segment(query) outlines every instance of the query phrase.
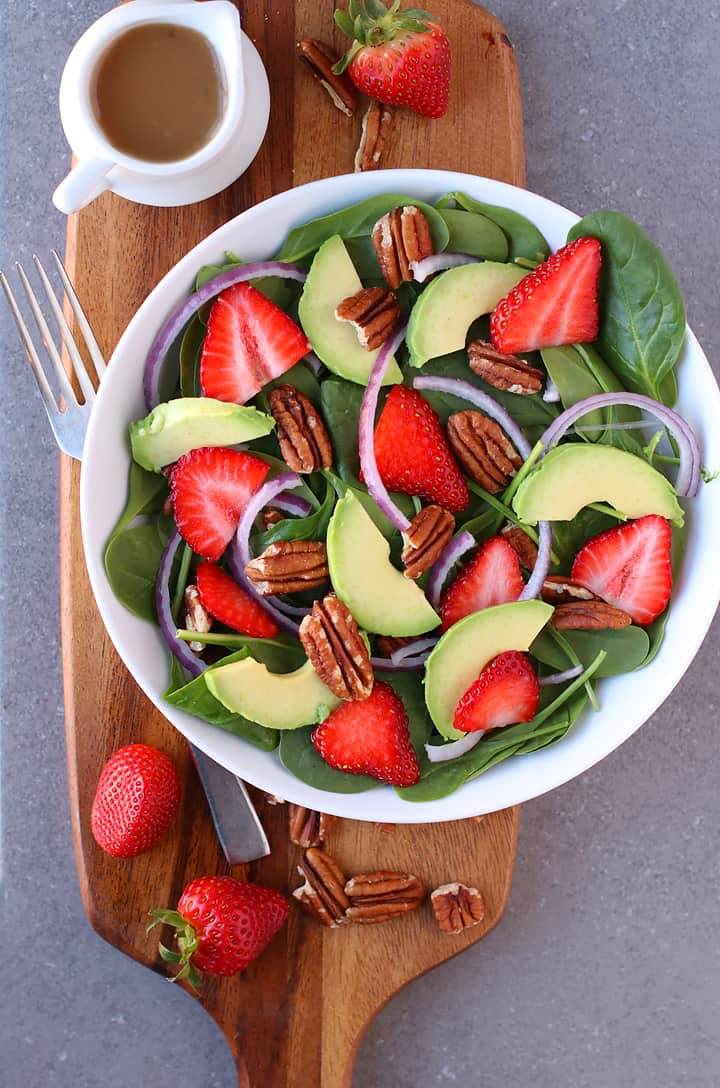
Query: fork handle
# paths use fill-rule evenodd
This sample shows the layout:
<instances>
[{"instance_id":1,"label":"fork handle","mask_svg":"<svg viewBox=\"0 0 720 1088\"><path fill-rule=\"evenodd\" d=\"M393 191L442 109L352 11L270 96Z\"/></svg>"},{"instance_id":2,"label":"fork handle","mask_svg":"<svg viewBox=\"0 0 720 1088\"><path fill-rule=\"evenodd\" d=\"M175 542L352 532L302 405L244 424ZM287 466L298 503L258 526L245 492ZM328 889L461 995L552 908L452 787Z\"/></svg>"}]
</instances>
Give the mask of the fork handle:
<instances>
[{"instance_id":1,"label":"fork handle","mask_svg":"<svg viewBox=\"0 0 720 1088\"><path fill-rule=\"evenodd\" d=\"M52 198L55 207L65 214L76 212L87 205L109 187L106 176L116 163L106 158L96 156L80 161L56 188Z\"/></svg>"}]
</instances>

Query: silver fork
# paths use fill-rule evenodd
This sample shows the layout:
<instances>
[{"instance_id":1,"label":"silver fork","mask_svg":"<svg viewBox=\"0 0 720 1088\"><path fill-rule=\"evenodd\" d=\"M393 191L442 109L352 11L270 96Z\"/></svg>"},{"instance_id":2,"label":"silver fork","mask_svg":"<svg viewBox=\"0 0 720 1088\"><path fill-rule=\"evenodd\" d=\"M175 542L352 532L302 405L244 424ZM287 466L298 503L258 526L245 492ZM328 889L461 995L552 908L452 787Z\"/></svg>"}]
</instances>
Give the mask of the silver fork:
<instances>
[{"instance_id":1,"label":"silver fork","mask_svg":"<svg viewBox=\"0 0 720 1088\"><path fill-rule=\"evenodd\" d=\"M5 275L0 270L0 282L9 303L58 445L69 456L81 461L85 438L96 391L55 291L38 257L34 254L33 259L51 311L57 322L61 338L60 349L53 338L34 291L22 266L16 262L16 268L45 347L63 404L56 400L39 354ZM191 752L206 795L218 837L228 862L234 865L267 855L271 849L243 781L191 745ZM52 255L66 296L93 363L99 383L106 370L106 363L66 270L57 252L53 250ZM82 395L82 401L77 397L63 365L61 349L64 344Z\"/></svg>"}]
</instances>

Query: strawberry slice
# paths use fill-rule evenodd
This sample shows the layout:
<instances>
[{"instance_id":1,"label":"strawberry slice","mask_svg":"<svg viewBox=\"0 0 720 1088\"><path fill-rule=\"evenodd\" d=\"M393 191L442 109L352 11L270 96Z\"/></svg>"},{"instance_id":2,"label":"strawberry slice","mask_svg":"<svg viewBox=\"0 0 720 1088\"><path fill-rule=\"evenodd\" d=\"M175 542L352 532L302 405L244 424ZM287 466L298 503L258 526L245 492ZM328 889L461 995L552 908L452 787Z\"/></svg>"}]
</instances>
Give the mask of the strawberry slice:
<instances>
[{"instance_id":1,"label":"strawberry slice","mask_svg":"<svg viewBox=\"0 0 720 1088\"><path fill-rule=\"evenodd\" d=\"M213 617L226 626L243 634L257 638L272 638L278 631L277 625L259 603L226 572L212 562L204 562L198 566L196 574L196 583L202 605Z\"/></svg>"},{"instance_id":2,"label":"strawberry slice","mask_svg":"<svg viewBox=\"0 0 720 1088\"><path fill-rule=\"evenodd\" d=\"M577 554L572 567L571 578L589 589L604 600L628 613L636 624L647 625L657 618L665 609L672 591L671 532L669 521L658 515L648 515L603 532L586 543Z\"/></svg>"},{"instance_id":3,"label":"strawberry slice","mask_svg":"<svg viewBox=\"0 0 720 1088\"><path fill-rule=\"evenodd\" d=\"M176 523L181 535L197 554L212 560L219 559L236 530L241 515L251 496L260 488L270 467L258 458L244 452L225 448L205 447L194 450L180 458L174 466L171 476L171 495Z\"/></svg>"},{"instance_id":4,"label":"strawberry slice","mask_svg":"<svg viewBox=\"0 0 720 1088\"><path fill-rule=\"evenodd\" d=\"M524 587L518 555L506 538L496 535L484 542L466 566L444 592L440 601L441 630L445 631L467 615L495 605L517 600Z\"/></svg>"},{"instance_id":5,"label":"strawberry slice","mask_svg":"<svg viewBox=\"0 0 720 1088\"><path fill-rule=\"evenodd\" d=\"M416 756L410 740L407 715L403 703L390 686L377 680L370 695L366 700L341 703L312 733L311 741L320 755L330 766L351 774L365 774L391 785L402 787L411 786L419 780L420 772Z\"/></svg>"},{"instance_id":6,"label":"strawberry slice","mask_svg":"<svg viewBox=\"0 0 720 1088\"><path fill-rule=\"evenodd\" d=\"M219 400L243 404L259 392L266 383L282 375L312 349L300 327L273 302L249 283L241 283L224 290L214 302L210 313L200 361L200 381L203 394Z\"/></svg>"},{"instance_id":7,"label":"strawberry slice","mask_svg":"<svg viewBox=\"0 0 720 1088\"><path fill-rule=\"evenodd\" d=\"M467 485L455 459L437 415L425 399L416 391L397 384L391 389L375 429L374 446L377 465L382 481L389 489L420 497L431 503L437 503L453 513L465 509L469 498Z\"/></svg>"},{"instance_id":8,"label":"strawberry slice","mask_svg":"<svg viewBox=\"0 0 720 1088\"><path fill-rule=\"evenodd\" d=\"M496 349L508 354L595 340L599 330L598 283L602 259L600 242L595 237L581 237L559 250L520 281L512 291L498 303L490 319L491 340Z\"/></svg>"},{"instance_id":9,"label":"strawberry slice","mask_svg":"<svg viewBox=\"0 0 720 1088\"><path fill-rule=\"evenodd\" d=\"M493 658L465 693L459 702L454 715L454 727L464 732L485 731L518 723L531 721L538 709L540 689L537 676L525 655L517 651L507 651Z\"/></svg>"}]
</instances>

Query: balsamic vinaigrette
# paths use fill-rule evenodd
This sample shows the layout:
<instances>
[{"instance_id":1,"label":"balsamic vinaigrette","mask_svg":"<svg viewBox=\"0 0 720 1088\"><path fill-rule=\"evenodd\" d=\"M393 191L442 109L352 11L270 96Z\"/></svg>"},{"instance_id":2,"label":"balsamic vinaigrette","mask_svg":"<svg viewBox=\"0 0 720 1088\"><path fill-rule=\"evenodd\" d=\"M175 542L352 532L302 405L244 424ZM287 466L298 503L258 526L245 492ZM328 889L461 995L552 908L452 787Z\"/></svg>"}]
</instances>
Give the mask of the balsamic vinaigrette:
<instances>
[{"instance_id":1,"label":"balsamic vinaigrette","mask_svg":"<svg viewBox=\"0 0 720 1088\"><path fill-rule=\"evenodd\" d=\"M148 162L173 162L190 156L206 145L216 131L224 110L225 90L218 60L208 40L200 33L187 27L162 23L148 23L131 28L117 38L99 61L94 78L93 107L98 122L107 139L120 152Z\"/></svg>"}]
</instances>

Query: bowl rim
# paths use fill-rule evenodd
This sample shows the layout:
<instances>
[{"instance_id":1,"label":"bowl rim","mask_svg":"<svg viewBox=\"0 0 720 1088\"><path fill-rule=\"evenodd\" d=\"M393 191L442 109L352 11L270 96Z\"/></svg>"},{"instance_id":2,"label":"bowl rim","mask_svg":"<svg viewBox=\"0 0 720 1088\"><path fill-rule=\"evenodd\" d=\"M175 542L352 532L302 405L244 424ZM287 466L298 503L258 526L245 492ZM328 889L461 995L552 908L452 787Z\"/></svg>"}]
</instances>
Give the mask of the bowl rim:
<instances>
[{"instance_id":1,"label":"bowl rim","mask_svg":"<svg viewBox=\"0 0 720 1088\"><path fill-rule=\"evenodd\" d=\"M588 744L588 710L559 745L502 763L441 800L413 803L401 800L390 787L382 786L369 792L345 794L324 792L299 781L281 766L277 751L261 752L242 739L183 712L163 701L162 688L151 677L130 642L144 637L137 624L159 640L159 631L126 611L113 596L101 559L108 528L100 526L96 512L105 476L117 438L112 426L114 397L123 396L121 373L134 372L140 389L143 354L137 354L137 342L148 345L147 326L154 335L168 311L187 294L199 266L216 261L220 249L237 249L237 235L279 221L298 225L315 216L376 194L393 192L423 198L460 189L490 203L512 208L532 218L556 248L579 216L547 198L504 182L460 172L409 168L325 178L279 193L244 211L199 242L167 272L134 314L113 352L91 416L81 474L80 504L83 545L92 590L108 634L131 676L166 719L201 750L255 786L299 804L349 818L402 823L438 822L478 815L526 801L544 794L585 772L629 738L658 709L683 676L701 646L720 600L720 567L715 568L708 553L710 538L720 531L720 505L705 491L688 515L688 552L700 553L705 581L700 592L700 578L687 579L687 556L678 583L679 591L666 635L666 643L657 658L642 671L604 680L600 692L609 705L589 720L597 736ZM720 463L720 438L710 424L720 416L720 392L707 359L689 327L678 370L692 370L694 396L679 386L693 424L701 432L709 464ZM626 703L614 696L619 682L644 675L642 709L629 712ZM622 719L600 735L601 720L614 712ZM315 210L293 218L292 209L309 200ZM708 522L699 541L693 527L698 521ZM129 419L120 422L123 445ZM130 459L125 449L125 474Z\"/></svg>"}]
</instances>

